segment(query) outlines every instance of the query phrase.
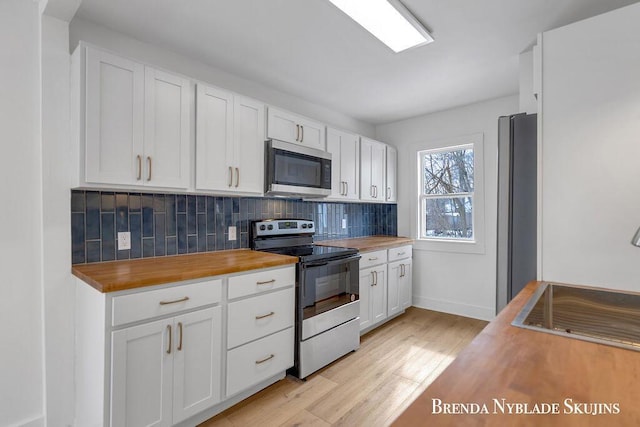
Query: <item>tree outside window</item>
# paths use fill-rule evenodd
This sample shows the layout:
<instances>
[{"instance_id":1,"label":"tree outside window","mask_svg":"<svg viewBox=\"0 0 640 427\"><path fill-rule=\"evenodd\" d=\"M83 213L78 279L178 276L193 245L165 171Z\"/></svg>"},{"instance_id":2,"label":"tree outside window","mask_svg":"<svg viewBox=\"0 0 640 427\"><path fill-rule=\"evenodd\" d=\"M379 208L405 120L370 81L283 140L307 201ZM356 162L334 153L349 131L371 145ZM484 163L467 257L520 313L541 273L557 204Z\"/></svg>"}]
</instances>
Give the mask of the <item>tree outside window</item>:
<instances>
[{"instance_id":1,"label":"tree outside window","mask_svg":"<svg viewBox=\"0 0 640 427\"><path fill-rule=\"evenodd\" d=\"M473 241L474 237L473 215L474 187L474 150L472 144L418 152L421 178L420 209L420 239L439 239Z\"/></svg>"}]
</instances>

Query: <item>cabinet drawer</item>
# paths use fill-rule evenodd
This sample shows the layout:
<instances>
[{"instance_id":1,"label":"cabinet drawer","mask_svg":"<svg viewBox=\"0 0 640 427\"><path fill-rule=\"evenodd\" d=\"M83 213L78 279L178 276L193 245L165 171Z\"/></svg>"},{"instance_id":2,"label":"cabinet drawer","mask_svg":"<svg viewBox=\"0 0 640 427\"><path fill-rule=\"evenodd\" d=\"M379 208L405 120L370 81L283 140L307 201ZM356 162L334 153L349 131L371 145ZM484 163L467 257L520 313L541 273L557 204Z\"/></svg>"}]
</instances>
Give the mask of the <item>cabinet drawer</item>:
<instances>
[{"instance_id":1,"label":"cabinet drawer","mask_svg":"<svg viewBox=\"0 0 640 427\"><path fill-rule=\"evenodd\" d=\"M221 291L222 283L221 279L217 279L161 289L114 297L112 311L112 325L115 326L177 312L221 301Z\"/></svg>"},{"instance_id":2,"label":"cabinet drawer","mask_svg":"<svg viewBox=\"0 0 640 427\"><path fill-rule=\"evenodd\" d=\"M260 271L255 273L246 274L230 277L228 280L229 289L228 294L228 299L233 299L287 286L291 286L295 284L295 266L284 268Z\"/></svg>"},{"instance_id":3,"label":"cabinet drawer","mask_svg":"<svg viewBox=\"0 0 640 427\"><path fill-rule=\"evenodd\" d=\"M294 288L292 287L287 289L231 303L228 306L228 348L233 348L245 343L265 336L293 325L294 321L294 307L295 303Z\"/></svg>"},{"instance_id":4,"label":"cabinet drawer","mask_svg":"<svg viewBox=\"0 0 640 427\"><path fill-rule=\"evenodd\" d=\"M293 366L294 331L292 327L285 330L229 351L227 355L227 397L234 395Z\"/></svg>"},{"instance_id":5,"label":"cabinet drawer","mask_svg":"<svg viewBox=\"0 0 640 427\"><path fill-rule=\"evenodd\" d=\"M359 265L360 269L367 268L371 266L382 264L387 262L387 250L378 250L380 251L365 252L361 254L360 264Z\"/></svg>"},{"instance_id":6,"label":"cabinet drawer","mask_svg":"<svg viewBox=\"0 0 640 427\"><path fill-rule=\"evenodd\" d=\"M406 245L404 246L388 249L388 262L392 262L396 260L404 259L412 257L412 245Z\"/></svg>"}]
</instances>

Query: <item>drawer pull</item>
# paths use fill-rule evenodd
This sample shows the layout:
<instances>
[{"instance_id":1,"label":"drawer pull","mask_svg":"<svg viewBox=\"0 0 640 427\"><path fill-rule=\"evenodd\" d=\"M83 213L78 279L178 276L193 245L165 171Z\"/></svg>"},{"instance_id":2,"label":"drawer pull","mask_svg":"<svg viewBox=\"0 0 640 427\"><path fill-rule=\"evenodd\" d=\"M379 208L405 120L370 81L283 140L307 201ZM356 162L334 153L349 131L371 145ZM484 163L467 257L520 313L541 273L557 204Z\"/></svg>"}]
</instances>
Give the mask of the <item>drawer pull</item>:
<instances>
[{"instance_id":1,"label":"drawer pull","mask_svg":"<svg viewBox=\"0 0 640 427\"><path fill-rule=\"evenodd\" d=\"M182 322L178 322L178 327L180 335L179 339L179 343L177 349L179 351L183 350L182 349L183 339L183 326Z\"/></svg>"},{"instance_id":2,"label":"drawer pull","mask_svg":"<svg viewBox=\"0 0 640 427\"><path fill-rule=\"evenodd\" d=\"M256 320L263 319L274 315L276 313L272 311L269 313L264 315L256 316L255 317Z\"/></svg>"},{"instance_id":3,"label":"drawer pull","mask_svg":"<svg viewBox=\"0 0 640 427\"><path fill-rule=\"evenodd\" d=\"M188 295L184 297L176 300L170 301L160 301L159 304L162 305L166 305L178 303L188 301L189 299Z\"/></svg>"},{"instance_id":4,"label":"drawer pull","mask_svg":"<svg viewBox=\"0 0 640 427\"><path fill-rule=\"evenodd\" d=\"M255 283L258 285L263 285L268 284L275 283L276 280L274 279L270 279L272 280L264 281L259 281Z\"/></svg>"},{"instance_id":5,"label":"drawer pull","mask_svg":"<svg viewBox=\"0 0 640 427\"><path fill-rule=\"evenodd\" d=\"M270 354L269 356L263 359L255 361L255 364L261 364L275 357L275 355L274 354Z\"/></svg>"},{"instance_id":6,"label":"drawer pull","mask_svg":"<svg viewBox=\"0 0 640 427\"><path fill-rule=\"evenodd\" d=\"M172 353L171 352L172 342L172 330L171 325L167 325L168 335L168 346L166 352L168 354Z\"/></svg>"},{"instance_id":7,"label":"drawer pull","mask_svg":"<svg viewBox=\"0 0 640 427\"><path fill-rule=\"evenodd\" d=\"M373 261L378 260L378 257L374 257L372 258L368 258L369 261Z\"/></svg>"},{"instance_id":8,"label":"drawer pull","mask_svg":"<svg viewBox=\"0 0 640 427\"><path fill-rule=\"evenodd\" d=\"M398 252L397 255L400 256L401 256L406 254L406 252Z\"/></svg>"}]
</instances>

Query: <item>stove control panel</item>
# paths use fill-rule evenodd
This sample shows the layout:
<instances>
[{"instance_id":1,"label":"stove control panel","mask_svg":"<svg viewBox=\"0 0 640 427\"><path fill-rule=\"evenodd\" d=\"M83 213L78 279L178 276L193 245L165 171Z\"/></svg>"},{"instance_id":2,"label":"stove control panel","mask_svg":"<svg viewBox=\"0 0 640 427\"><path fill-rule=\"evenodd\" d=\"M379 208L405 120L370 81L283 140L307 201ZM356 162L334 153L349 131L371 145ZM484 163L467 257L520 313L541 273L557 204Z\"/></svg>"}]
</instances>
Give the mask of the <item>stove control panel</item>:
<instances>
[{"instance_id":1,"label":"stove control panel","mask_svg":"<svg viewBox=\"0 0 640 427\"><path fill-rule=\"evenodd\" d=\"M301 234L315 234L315 226L314 222L309 220L289 219L275 219L269 220L257 221L253 223L253 228L254 236L290 235Z\"/></svg>"}]
</instances>

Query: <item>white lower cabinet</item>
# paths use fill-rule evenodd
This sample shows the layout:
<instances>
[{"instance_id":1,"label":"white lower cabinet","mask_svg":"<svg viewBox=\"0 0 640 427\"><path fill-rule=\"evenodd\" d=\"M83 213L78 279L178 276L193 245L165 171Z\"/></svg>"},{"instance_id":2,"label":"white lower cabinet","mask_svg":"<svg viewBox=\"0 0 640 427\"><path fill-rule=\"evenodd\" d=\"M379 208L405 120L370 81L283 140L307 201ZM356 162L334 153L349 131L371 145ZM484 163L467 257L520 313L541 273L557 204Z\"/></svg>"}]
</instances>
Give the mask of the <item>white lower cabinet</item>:
<instances>
[{"instance_id":1,"label":"white lower cabinet","mask_svg":"<svg viewBox=\"0 0 640 427\"><path fill-rule=\"evenodd\" d=\"M389 249L361 253L359 282L360 288L360 328L361 334L368 331L401 313L412 304L412 244Z\"/></svg>"},{"instance_id":2,"label":"white lower cabinet","mask_svg":"<svg viewBox=\"0 0 640 427\"><path fill-rule=\"evenodd\" d=\"M360 270L360 330L362 331L384 320L387 316L387 291L386 286L387 264L380 265Z\"/></svg>"},{"instance_id":3,"label":"white lower cabinet","mask_svg":"<svg viewBox=\"0 0 640 427\"><path fill-rule=\"evenodd\" d=\"M294 335L293 326L284 330L229 351L227 357L227 396L231 396L293 366L293 351Z\"/></svg>"},{"instance_id":4,"label":"white lower cabinet","mask_svg":"<svg viewBox=\"0 0 640 427\"><path fill-rule=\"evenodd\" d=\"M201 422L283 377L287 369L293 366L294 342L295 267L291 265L226 276L158 286L141 290L101 293L79 279L76 286L77 313L76 336L76 425L119 427L193 425Z\"/></svg>"},{"instance_id":5,"label":"white lower cabinet","mask_svg":"<svg viewBox=\"0 0 640 427\"><path fill-rule=\"evenodd\" d=\"M217 306L172 318L126 328L112 333L111 426L171 426L220 401L221 357L221 307Z\"/></svg>"}]
</instances>

